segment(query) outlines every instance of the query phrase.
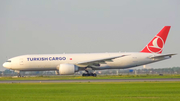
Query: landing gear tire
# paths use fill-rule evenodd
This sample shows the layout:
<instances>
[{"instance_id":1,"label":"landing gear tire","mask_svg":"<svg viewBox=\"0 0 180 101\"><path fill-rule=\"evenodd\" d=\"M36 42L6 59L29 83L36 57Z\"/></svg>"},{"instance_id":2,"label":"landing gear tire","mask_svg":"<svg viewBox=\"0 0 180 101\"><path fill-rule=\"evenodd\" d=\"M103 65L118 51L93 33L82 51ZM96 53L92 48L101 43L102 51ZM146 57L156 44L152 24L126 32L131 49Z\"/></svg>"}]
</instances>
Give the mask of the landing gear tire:
<instances>
[{"instance_id":1,"label":"landing gear tire","mask_svg":"<svg viewBox=\"0 0 180 101\"><path fill-rule=\"evenodd\" d=\"M83 73L82 76L92 76L96 77L98 75L95 73Z\"/></svg>"}]
</instances>

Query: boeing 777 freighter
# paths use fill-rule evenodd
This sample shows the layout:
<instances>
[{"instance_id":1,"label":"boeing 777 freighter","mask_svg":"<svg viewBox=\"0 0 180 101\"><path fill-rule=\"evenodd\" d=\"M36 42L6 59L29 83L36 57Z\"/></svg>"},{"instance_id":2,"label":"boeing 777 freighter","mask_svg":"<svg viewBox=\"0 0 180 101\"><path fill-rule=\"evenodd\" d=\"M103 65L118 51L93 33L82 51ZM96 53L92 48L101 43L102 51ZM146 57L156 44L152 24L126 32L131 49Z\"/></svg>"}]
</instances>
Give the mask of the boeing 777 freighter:
<instances>
[{"instance_id":1,"label":"boeing 777 freighter","mask_svg":"<svg viewBox=\"0 0 180 101\"><path fill-rule=\"evenodd\" d=\"M20 71L41 71L54 70L58 73L56 74L64 75L73 74L81 70L85 70L87 72L82 74L84 75L82 76L96 76L95 72L94 74L89 72L89 68L93 70L114 69L122 69L134 67L151 63L171 58L173 54L161 54L169 32L170 28L170 26L165 26L145 47L142 51L138 52L122 53L123 52L113 53L102 53L72 54L43 54L25 55L14 57L7 60L3 65L6 68L13 70L18 73L19 77L20 75Z\"/></svg>"}]
</instances>

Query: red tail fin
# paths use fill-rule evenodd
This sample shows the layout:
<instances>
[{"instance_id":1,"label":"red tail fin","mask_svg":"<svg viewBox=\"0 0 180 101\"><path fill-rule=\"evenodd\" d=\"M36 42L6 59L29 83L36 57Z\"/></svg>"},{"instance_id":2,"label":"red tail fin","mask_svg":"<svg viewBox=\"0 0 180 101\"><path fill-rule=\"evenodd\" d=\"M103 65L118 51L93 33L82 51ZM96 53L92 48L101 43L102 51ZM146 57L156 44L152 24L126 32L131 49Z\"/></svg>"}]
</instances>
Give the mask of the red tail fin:
<instances>
[{"instance_id":1,"label":"red tail fin","mask_svg":"<svg viewBox=\"0 0 180 101\"><path fill-rule=\"evenodd\" d=\"M165 45L166 39L167 37L171 26L166 26L151 40L150 43L140 52L151 53L158 53L158 54L162 53L163 47Z\"/></svg>"}]
</instances>

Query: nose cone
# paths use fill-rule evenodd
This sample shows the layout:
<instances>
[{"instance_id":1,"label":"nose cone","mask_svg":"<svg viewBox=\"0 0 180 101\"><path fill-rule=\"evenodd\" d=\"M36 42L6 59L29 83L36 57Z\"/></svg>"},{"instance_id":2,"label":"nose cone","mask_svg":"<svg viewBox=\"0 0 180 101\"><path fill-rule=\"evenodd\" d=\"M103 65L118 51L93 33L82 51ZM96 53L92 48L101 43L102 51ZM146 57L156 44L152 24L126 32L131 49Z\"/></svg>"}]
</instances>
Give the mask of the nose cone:
<instances>
[{"instance_id":1,"label":"nose cone","mask_svg":"<svg viewBox=\"0 0 180 101\"><path fill-rule=\"evenodd\" d=\"M11 68L11 64L6 62L3 64L3 67L8 68L8 69Z\"/></svg>"}]
</instances>

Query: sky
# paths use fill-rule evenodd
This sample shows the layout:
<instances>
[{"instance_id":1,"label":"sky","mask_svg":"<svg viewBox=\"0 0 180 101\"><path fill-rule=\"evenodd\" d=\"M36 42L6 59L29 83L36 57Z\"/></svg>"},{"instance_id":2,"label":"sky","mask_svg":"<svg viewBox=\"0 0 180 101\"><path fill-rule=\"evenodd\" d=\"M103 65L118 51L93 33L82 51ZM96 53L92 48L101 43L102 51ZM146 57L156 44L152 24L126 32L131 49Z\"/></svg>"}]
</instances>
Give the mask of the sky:
<instances>
[{"instance_id":1,"label":"sky","mask_svg":"<svg viewBox=\"0 0 180 101\"><path fill-rule=\"evenodd\" d=\"M163 52L164 54L169 53L176 53L179 54L170 59L148 65L148 67L155 68L165 68L177 66L180 66L180 60L179 62L180 54L180 39L180 1L178 0L0 0L0 66L0 70L5 70L5 68L1 65L9 58L21 55L30 54L45 54L78 53L90 53L113 52L138 52L142 50L149 42L163 27L167 25L171 27Z\"/></svg>"}]
</instances>

